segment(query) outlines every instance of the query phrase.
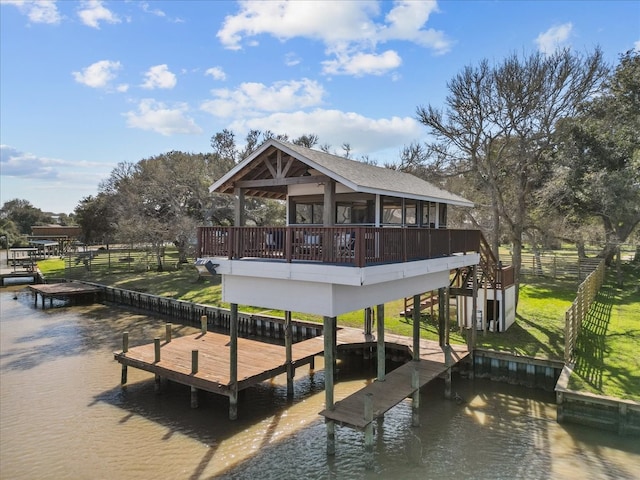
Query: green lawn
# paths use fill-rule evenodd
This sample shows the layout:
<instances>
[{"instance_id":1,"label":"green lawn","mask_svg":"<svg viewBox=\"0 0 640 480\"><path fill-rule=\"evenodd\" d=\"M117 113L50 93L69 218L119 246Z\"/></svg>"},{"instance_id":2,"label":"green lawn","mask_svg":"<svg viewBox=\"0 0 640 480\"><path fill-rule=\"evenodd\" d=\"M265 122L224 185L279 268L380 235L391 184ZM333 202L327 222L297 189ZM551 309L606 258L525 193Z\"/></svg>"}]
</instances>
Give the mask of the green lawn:
<instances>
[{"instance_id":1,"label":"green lawn","mask_svg":"<svg viewBox=\"0 0 640 480\"><path fill-rule=\"evenodd\" d=\"M625 288L615 288L613 272L610 273L590 316L584 326L579 346L579 359L569 387L573 389L584 389L597 393L625 398L640 399L640 363L638 353L640 345L640 295L638 283L640 266L625 265ZM484 334L478 331L477 342L479 347L543 358L562 360L564 345L564 319L566 311L574 300L577 286L575 281L532 276L523 278L516 321L506 332ZM199 303L228 307L222 303L220 279L210 277L199 280L194 266L185 266L180 270L171 269L163 272L143 271L128 273L109 273L99 269L85 272L84 280ZM385 326L387 331L408 336L412 336L412 321L400 315L403 305L403 299L385 305ZM54 278L64 277L64 262L60 260L45 260L37 263L44 275ZM422 317L421 334L424 339L438 340L437 318L432 318L427 312ZM359 310L338 317L339 325L363 328L363 312ZM449 325L451 343L465 343L454 320ZM283 312L253 307L238 307L242 310L280 316ZM321 322L321 317L293 312L293 317L302 320Z\"/></svg>"},{"instance_id":2,"label":"green lawn","mask_svg":"<svg viewBox=\"0 0 640 480\"><path fill-rule=\"evenodd\" d=\"M564 320L566 310L571 306L576 294L576 282L572 280L553 279L537 276L523 277L520 289L519 300L516 318L516 322L505 332L497 333L478 334L477 346L518 354L549 359L563 360L564 354Z\"/></svg>"},{"instance_id":3,"label":"green lawn","mask_svg":"<svg viewBox=\"0 0 640 480\"><path fill-rule=\"evenodd\" d=\"M584 390L598 394L640 401L640 281L640 266L632 267L626 265L624 287L617 287L614 272L609 272L605 280L605 284L599 293L583 324L576 352L577 359L573 375L571 375L568 387L573 390Z\"/></svg>"}]
</instances>

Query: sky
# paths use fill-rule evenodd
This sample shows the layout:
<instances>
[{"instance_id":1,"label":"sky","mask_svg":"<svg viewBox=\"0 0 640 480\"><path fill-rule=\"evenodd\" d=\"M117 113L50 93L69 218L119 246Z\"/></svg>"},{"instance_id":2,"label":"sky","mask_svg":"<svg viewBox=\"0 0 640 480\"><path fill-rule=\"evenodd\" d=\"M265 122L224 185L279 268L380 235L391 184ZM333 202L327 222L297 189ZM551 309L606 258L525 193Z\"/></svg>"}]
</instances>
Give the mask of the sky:
<instances>
[{"instance_id":1,"label":"sky","mask_svg":"<svg viewBox=\"0 0 640 480\"><path fill-rule=\"evenodd\" d=\"M46 212L71 214L82 199L98 193L100 184L120 162L134 163L173 150L202 154L211 151L211 137L225 129L233 130L240 145L250 128L287 135L292 139L305 134L317 134L320 145L329 145L334 153L343 154L342 145L349 144L353 158L366 157L381 164L397 162L402 146L427 140L427 130L416 118L417 107L444 107L448 82L466 66L476 66L484 59L496 65L512 54L525 56L539 51L546 55L564 47L585 55L599 47L610 65L616 65L620 54L632 49L640 50L640 1L470 0L430 1L147 1L58 1L0 0L0 204L19 197Z\"/></svg>"}]
</instances>

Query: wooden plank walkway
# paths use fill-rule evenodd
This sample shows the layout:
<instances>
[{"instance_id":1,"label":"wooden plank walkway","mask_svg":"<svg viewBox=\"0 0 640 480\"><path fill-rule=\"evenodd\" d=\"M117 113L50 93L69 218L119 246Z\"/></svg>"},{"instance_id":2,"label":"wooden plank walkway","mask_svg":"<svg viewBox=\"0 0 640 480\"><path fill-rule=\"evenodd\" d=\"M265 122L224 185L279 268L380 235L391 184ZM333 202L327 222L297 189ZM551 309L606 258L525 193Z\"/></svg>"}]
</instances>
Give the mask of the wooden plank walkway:
<instances>
[{"instance_id":1,"label":"wooden plank walkway","mask_svg":"<svg viewBox=\"0 0 640 480\"><path fill-rule=\"evenodd\" d=\"M27 287L34 293L34 297L35 306L37 307L38 294L40 294L42 301L42 308L45 309L45 299L50 299L50 307L54 298L61 299L74 299L92 297L94 300L103 290L99 287L76 282L61 283L37 285L31 285Z\"/></svg>"},{"instance_id":2,"label":"wooden plank walkway","mask_svg":"<svg viewBox=\"0 0 640 480\"><path fill-rule=\"evenodd\" d=\"M230 358L229 335L207 332L174 338L169 342L162 340L160 344L160 361L155 361L155 343L132 347L126 352L115 352L114 357L120 364L147 371L176 382L214 393L228 396L232 394L230 379ZM411 373L414 363L419 365L421 386L446 371L444 353L436 342L421 340L420 362L410 362L388 374L384 382L375 382L348 398L337 403L334 410L320 413L326 417L357 428L363 428L363 397L371 388L374 394L374 418L382 414L411 394ZM239 391L278 375L286 372L285 347L244 338L238 338L237 373ZM320 336L292 344L292 360L294 368L313 363L315 357L324 353L324 337ZM364 335L361 330L350 328L339 328L337 332L337 349L347 348L376 347L375 335ZM397 335L385 334L386 346L395 348L401 345L411 351L413 339ZM457 363L469 354L465 345L454 345L452 349L452 363ZM192 374L192 350L198 350L198 373Z\"/></svg>"},{"instance_id":3,"label":"wooden plank walkway","mask_svg":"<svg viewBox=\"0 0 640 480\"><path fill-rule=\"evenodd\" d=\"M230 357L229 336L208 331L205 335L200 333L172 339L169 343L162 341L160 361L155 363L155 347L154 343L131 348L126 353L120 352L114 353L114 358L121 364L148 371L167 379L203 390L227 396L231 395L230 372ZM244 338L238 338L237 368L238 390L243 390L255 384L286 372L285 347ZM312 339L292 344L292 361L295 367L311 363L314 357L323 353L323 337L316 337ZM192 350L198 350L198 372L192 375Z\"/></svg>"},{"instance_id":4,"label":"wooden plank walkway","mask_svg":"<svg viewBox=\"0 0 640 480\"><path fill-rule=\"evenodd\" d=\"M371 392L373 401L373 419L383 416L385 412L401 402L416 391L412 384L413 369L417 367L419 375L419 389L447 371L444 352L437 342L420 339L420 361L411 361L386 374L383 382L374 381L362 389L334 404L334 408L330 410L325 409L319 413L328 420L332 420L341 425L363 430L369 422L364 419L364 402L367 394ZM385 345L405 345L410 352L413 347L412 338L385 333ZM451 366L455 365L470 354L466 345L451 345Z\"/></svg>"},{"instance_id":5,"label":"wooden plank walkway","mask_svg":"<svg viewBox=\"0 0 640 480\"><path fill-rule=\"evenodd\" d=\"M341 425L363 430L369 424L364 415L364 405L365 397L368 393L372 393L373 407L373 419L383 416L389 410L414 393L416 389L412 387L412 373L414 368L418 368L420 388L447 371L443 363L426 360L415 361L410 361L385 375L385 380L381 382L376 380L360 390L340 401L336 402L332 410L324 410L319 413L328 420L332 420Z\"/></svg>"}]
</instances>

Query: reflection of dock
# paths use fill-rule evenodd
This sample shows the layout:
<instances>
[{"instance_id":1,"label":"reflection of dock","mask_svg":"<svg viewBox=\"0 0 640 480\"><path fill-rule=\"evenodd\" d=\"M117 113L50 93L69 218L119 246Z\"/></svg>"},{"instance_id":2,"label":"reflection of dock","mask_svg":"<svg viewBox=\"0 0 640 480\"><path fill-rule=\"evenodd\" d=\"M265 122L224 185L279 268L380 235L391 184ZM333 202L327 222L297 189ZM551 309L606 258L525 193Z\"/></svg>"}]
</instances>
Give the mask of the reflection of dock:
<instances>
[{"instance_id":1,"label":"reflection of dock","mask_svg":"<svg viewBox=\"0 0 640 480\"><path fill-rule=\"evenodd\" d=\"M38 294L40 294L42 301L42 308L45 309L45 299L49 298L49 306L51 307L53 303L53 299L68 300L75 304L80 300L85 300L90 299L94 302L102 291L102 288L95 286L74 282L67 283L62 283L39 285L31 285L28 287L34 294L34 303L37 308Z\"/></svg>"},{"instance_id":2,"label":"reflection of dock","mask_svg":"<svg viewBox=\"0 0 640 480\"><path fill-rule=\"evenodd\" d=\"M232 355L229 335L207 332L171 339L170 336L150 344L129 348L124 346L123 351L114 353L114 357L123 367L123 383L126 383L126 367L130 366L156 374L156 382L163 378L201 390L232 397L239 391L276 376L287 372L286 347L244 338L237 338L236 385L232 380ZM362 390L336 404L332 410L320 412L327 418L347 426L362 428L368 423L363 420L363 399L367 393L374 393L374 418L380 416L412 394L417 389L412 387L412 373L414 366L418 366L420 387L447 371L449 367L464 359L469 353L465 345L451 346L451 365L446 365L444 352L437 342L420 340L420 362L410 362L387 374L384 382L373 382ZM308 364L314 368L314 357L324 353L324 337L319 336L293 344L291 359L292 369ZM339 328L336 333L337 349L376 348L376 338L372 335L364 335L360 330L349 328ZM388 349L411 351L411 338L387 334L385 340ZM194 350L196 359L194 364Z\"/></svg>"}]
</instances>

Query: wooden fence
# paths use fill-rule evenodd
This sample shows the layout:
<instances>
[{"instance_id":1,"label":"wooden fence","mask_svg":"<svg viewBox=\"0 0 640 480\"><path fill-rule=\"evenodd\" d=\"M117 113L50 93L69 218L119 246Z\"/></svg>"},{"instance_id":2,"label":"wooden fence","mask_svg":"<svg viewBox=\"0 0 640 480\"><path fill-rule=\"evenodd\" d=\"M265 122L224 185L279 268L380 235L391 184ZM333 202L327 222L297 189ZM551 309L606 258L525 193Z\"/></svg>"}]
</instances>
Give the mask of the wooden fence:
<instances>
[{"instance_id":1,"label":"wooden fence","mask_svg":"<svg viewBox=\"0 0 640 480\"><path fill-rule=\"evenodd\" d=\"M134 246L127 248L92 249L79 252L69 252L65 258L65 278L78 279L86 278L88 274L93 273L107 274L140 272L157 269L158 262L155 250L148 246ZM161 261L164 268L174 268L178 258L176 250L170 249L165 254L164 247L161 252Z\"/></svg>"},{"instance_id":2,"label":"wooden fence","mask_svg":"<svg viewBox=\"0 0 640 480\"><path fill-rule=\"evenodd\" d=\"M582 323L588 312L590 307L602 285L604 277L605 269L604 259L601 261L594 271L579 285L576 298L565 314L565 362L573 361L574 352Z\"/></svg>"},{"instance_id":3,"label":"wooden fence","mask_svg":"<svg viewBox=\"0 0 640 480\"><path fill-rule=\"evenodd\" d=\"M598 267L602 259L593 257L581 258L573 256L569 257L552 253L541 253L537 254L522 254L521 265L521 275L544 276L554 278L564 278L575 279L579 282L582 281Z\"/></svg>"},{"instance_id":4,"label":"wooden fence","mask_svg":"<svg viewBox=\"0 0 640 480\"><path fill-rule=\"evenodd\" d=\"M128 290L86 282L81 282L103 288L103 300L125 306L142 310L151 314L155 314L166 317L183 324L201 327L201 317L206 316L208 328L213 331L228 333L230 330L231 314L229 309L195 303ZM245 336L256 336L278 340L284 340L284 319L279 317L248 313L238 312L238 334ZM298 341L322 335L323 325L318 323L292 320L292 330L293 340Z\"/></svg>"}]
</instances>

